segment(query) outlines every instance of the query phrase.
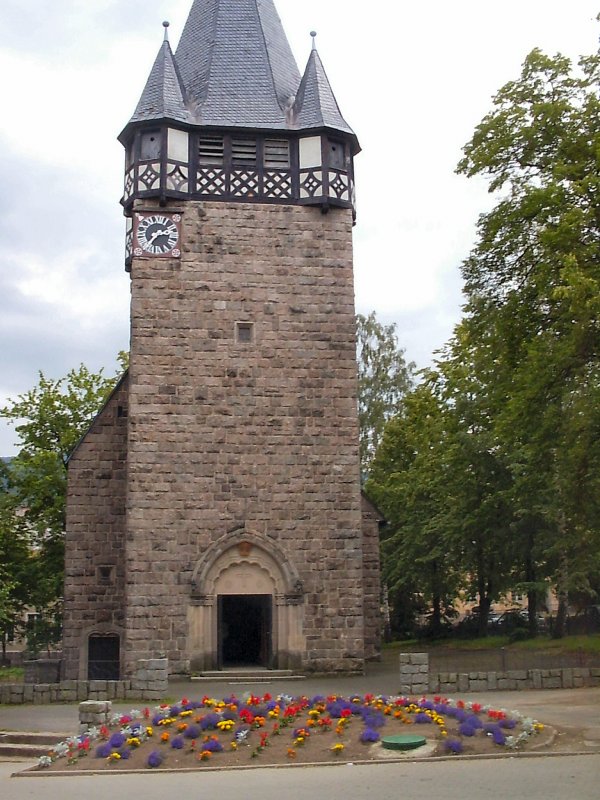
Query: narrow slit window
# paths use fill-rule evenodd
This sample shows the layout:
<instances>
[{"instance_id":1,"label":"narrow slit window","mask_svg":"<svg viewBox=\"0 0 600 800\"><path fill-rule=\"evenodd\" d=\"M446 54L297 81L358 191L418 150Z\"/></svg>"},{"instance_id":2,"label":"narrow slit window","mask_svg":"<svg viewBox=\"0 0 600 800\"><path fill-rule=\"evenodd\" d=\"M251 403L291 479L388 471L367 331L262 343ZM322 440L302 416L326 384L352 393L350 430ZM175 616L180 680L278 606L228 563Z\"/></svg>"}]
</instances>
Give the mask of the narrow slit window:
<instances>
[{"instance_id":1,"label":"narrow slit window","mask_svg":"<svg viewBox=\"0 0 600 800\"><path fill-rule=\"evenodd\" d=\"M248 322L238 322L236 325L236 342L242 344L249 344L253 342L254 338L254 327L252 323Z\"/></svg>"},{"instance_id":2,"label":"narrow slit window","mask_svg":"<svg viewBox=\"0 0 600 800\"><path fill-rule=\"evenodd\" d=\"M209 165L222 166L224 162L224 142L223 137L214 136L212 137L202 137L199 141L199 163L203 165Z\"/></svg>"},{"instance_id":3,"label":"narrow slit window","mask_svg":"<svg viewBox=\"0 0 600 800\"><path fill-rule=\"evenodd\" d=\"M289 169L290 165L290 154L289 141L284 139L280 140L267 139L264 143L264 161L265 167L273 169Z\"/></svg>"},{"instance_id":4,"label":"narrow slit window","mask_svg":"<svg viewBox=\"0 0 600 800\"><path fill-rule=\"evenodd\" d=\"M256 166L257 144L256 140L244 139L234 139L232 141L232 164L238 166Z\"/></svg>"}]
</instances>

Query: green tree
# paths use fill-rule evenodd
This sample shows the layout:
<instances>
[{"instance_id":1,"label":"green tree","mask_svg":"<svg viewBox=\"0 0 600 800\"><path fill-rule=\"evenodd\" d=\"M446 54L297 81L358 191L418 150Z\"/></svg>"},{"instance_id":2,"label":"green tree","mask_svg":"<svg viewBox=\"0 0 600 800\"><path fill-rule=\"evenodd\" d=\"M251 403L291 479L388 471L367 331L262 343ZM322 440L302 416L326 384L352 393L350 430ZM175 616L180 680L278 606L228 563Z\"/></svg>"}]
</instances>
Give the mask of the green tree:
<instances>
[{"instance_id":1,"label":"green tree","mask_svg":"<svg viewBox=\"0 0 600 800\"><path fill-rule=\"evenodd\" d=\"M24 609L33 603L33 592L35 585L35 565L26 524L24 518L17 515L4 492L0 501L0 638L2 653L2 665L7 663L6 651L8 642L14 633L18 631Z\"/></svg>"},{"instance_id":2,"label":"green tree","mask_svg":"<svg viewBox=\"0 0 600 800\"><path fill-rule=\"evenodd\" d=\"M484 175L490 179L490 190L502 193L497 206L480 218L477 244L463 267L466 297L464 334L475 354L476 367L483 376L490 407L495 410L494 431L509 460L513 481L513 503L521 536L530 540L529 561L537 567L524 577L531 587L539 586L540 568L557 584L560 601L558 633L562 627L569 590L582 590L598 557L600 453L600 102L598 98L600 59L597 55L581 58L577 69L563 56L548 57L536 49L526 58L520 78L504 86L494 99L494 107L477 128L457 169L467 175Z\"/></svg>"},{"instance_id":3,"label":"green tree","mask_svg":"<svg viewBox=\"0 0 600 800\"><path fill-rule=\"evenodd\" d=\"M414 363L406 362L403 349L399 347L395 324L383 325L377 319L374 311L367 316L358 314L356 318L358 379L358 411L359 415L361 471L366 477L371 462L380 441L387 421L399 411L404 396L411 386Z\"/></svg>"},{"instance_id":4,"label":"green tree","mask_svg":"<svg viewBox=\"0 0 600 800\"><path fill-rule=\"evenodd\" d=\"M102 370L95 374L82 364L62 378L50 380L40 371L38 385L0 409L0 416L14 424L20 440L20 452L4 469L3 502L0 506L0 522L9 537L15 530L15 518L27 534L28 547L35 553L33 579L29 576L32 589L25 592L20 574L13 574L12 564L0 560L0 566L17 586L20 596L27 597L27 605L34 607L40 621L34 634L40 645L43 631L51 638L57 635L57 609L62 592L64 556L65 507L67 480L67 466L70 453L85 433L118 380L118 376L105 377ZM127 354L119 354L121 365L126 366Z\"/></svg>"},{"instance_id":5,"label":"green tree","mask_svg":"<svg viewBox=\"0 0 600 800\"><path fill-rule=\"evenodd\" d=\"M451 607L460 581L455 558L448 545L447 530L448 489L446 465L447 453L447 435L445 410L433 385L425 382L406 395L400 411L387 424L371 468L365 490L383 512L388 522L382 545L383 576L389 587L392 606L399 602L410 603L412 614L431 606L433 610L429 632L435 636L440 634L443 614Z\"/></svg>"}]
</instances>

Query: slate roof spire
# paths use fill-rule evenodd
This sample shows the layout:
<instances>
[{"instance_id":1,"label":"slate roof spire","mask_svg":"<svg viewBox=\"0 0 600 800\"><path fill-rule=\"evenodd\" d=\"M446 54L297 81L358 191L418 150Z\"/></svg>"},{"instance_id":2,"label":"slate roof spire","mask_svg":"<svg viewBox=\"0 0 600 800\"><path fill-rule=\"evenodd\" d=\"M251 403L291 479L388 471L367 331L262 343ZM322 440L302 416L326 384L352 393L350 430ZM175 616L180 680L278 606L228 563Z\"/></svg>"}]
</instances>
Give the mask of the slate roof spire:
<instances>
[{"instance_id":1,"label":"slate roof spire","mask_svg":"<svg viewBox=\"0 0 600 800\"><path fill-rule=\"evenodd\" d=\"M177 65L174 58L168 38L168 31L169 23L163 23L165 30L164 39L139 102L129 124L137 122L167 119L187 123L191 122L189 113L186 107L185 93Z\"/></svg>"},{"instance_id":2,"label":"slate roof spire","mask_svg":"<svg viewBox=\"0 0 600 800\"><path fill-rule=\"evenodd\" d=\"M343 117L340 110L316 47L315 38L317 34L313 31L311 35L313 39L312 48L308 61L305 72L299 87L293 108L293 116L294 128L302 130L307 129L328 127L347 133L354 136L354 132Z\"/></svg>"},{"instance_id":3,"label":"slate roof spire","mask_svg":"<svg viewBox=\"0 0 600 800\"><path fill-rule=\"evenodd\" d=\"M300 82L300 75L280 20L272 0L194 0L191 10L175 54L195 122L202 125L265 128L286 128L286 110L292 105L295 93Z\"/></svg>"}]
</instances>

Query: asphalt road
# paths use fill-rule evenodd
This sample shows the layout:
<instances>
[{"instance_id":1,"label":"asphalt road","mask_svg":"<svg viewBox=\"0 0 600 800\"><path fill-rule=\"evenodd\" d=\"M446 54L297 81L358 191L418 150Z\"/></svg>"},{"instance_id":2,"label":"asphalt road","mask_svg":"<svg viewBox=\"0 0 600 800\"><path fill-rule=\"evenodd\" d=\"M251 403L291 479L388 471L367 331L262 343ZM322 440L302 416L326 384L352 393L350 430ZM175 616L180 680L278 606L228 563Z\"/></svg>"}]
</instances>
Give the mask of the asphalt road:
<instances>
[{"instance_id":1,"label":"asphalt road","mask_svg":"<svg viewBox=\"0 0 600 800\"><path fill-rule=\"evenodd\" d=\"M109 797L139 797L145 800L162 800L166 797L230 800L305 800L309 797L350 800L434 800L551 800L597 800L600 796L600 754L584 756L519 758L493 760L428 762L355 766L342 764L331 767L295 767L283 769L263 769L167 774L149 773L126 775L10 778L14 765L0 763L0 795L3 800L64 800L73 796L90 800L105 800Z\"/></svg>"}]
</instances>

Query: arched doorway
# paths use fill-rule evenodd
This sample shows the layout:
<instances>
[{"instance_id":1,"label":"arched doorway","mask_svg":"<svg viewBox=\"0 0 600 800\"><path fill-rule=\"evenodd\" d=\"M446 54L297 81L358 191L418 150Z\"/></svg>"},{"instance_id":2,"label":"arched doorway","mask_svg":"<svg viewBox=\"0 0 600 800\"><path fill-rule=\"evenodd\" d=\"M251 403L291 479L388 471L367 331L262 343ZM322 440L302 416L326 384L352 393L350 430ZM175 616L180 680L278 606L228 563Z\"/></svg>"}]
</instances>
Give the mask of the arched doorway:
<instances>
[{"instance_id":1,"label":"arched doorway","mask_svg":"<svg viewBox=\"0 0 600 800\"><path fill-rule=\"evenodd\" d=\"M188 616L189 630L189 647L192 670L221 669L231 667L298 668L305 646L303 631L303 591L297 573L277 544L261 536L244 531L237 535L224 537L207 551L196 567L193 577L191 603Z\"/></svg>"}]
</instances>

